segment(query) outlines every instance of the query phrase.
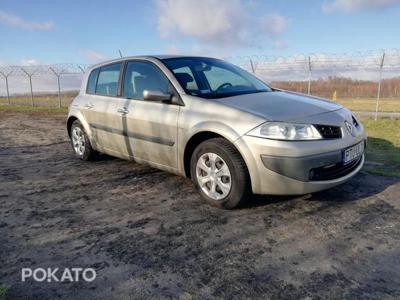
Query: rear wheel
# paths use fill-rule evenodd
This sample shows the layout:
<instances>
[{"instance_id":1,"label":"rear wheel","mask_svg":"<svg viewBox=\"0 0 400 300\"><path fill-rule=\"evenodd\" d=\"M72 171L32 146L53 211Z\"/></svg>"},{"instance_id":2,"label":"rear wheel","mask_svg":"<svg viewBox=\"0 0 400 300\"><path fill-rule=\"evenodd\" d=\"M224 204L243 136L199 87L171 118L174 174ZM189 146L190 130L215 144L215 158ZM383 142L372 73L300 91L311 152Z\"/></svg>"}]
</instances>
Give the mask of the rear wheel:
<instances>
[{"instance_id":1,"label":"rear wheel","mask_svg":"<svg viewBox=\"0 0 400 300\"><path fill-rule=\"evenodd\" d=\"M250 180L246 166L240 154L232 144L222 138L214 138L201 143L195 150L191 159L191 176L196 187L203 199L208 203L213 206L230 209L235 207L242 203L250 194Z\"/></svg>"},{"instance_id":2,"label":"rear wheel","mask_svg":"<svg viewBox=\"0 0 400 300\"><path fill-rule=\"evenodd\" d=\"M86 161L93 160L97 158L98 152L97 152L92 148L88 137L84 130L82 125L81 124L78 120L75 120L72 125L70 130L71 142L75 155L78 158Z\"/></svg>"}]
</instances>

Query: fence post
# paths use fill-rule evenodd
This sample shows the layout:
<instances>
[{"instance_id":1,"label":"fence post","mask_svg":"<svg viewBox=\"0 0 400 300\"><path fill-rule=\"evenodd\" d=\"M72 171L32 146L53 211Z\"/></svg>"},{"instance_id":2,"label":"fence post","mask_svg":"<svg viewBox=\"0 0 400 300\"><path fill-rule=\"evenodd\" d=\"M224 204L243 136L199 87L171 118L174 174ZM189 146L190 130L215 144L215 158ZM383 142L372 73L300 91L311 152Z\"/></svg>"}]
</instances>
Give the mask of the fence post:
<instances>
[{"instance_id":1,"label":"fence post","mask_svg":"<svg viewBox=\"0 0 400 300\"><path fill-rule=\"evenodd\" d=\"M253 75L254 73L255 75L255 67L253 63L252 59L250 59L250 63Z\"/></svg>"},{"instance_id":2,"label":"fence post","mask_svg":"<svg viewBox=\"0 0 400 300\"><path fill-rule=\"evenodd\" d=\"M11 104L10 96L9 94L9 90L8 77L11 75L12 71L11 71L8 73L4 73L0 71L0 74L4 77L6 85L7 100L9 105Z\"/></svg>"},{"instance_id":3,"label":"fence post","mask_svg":"<svg viewBox=\"0 0 400 300\"><path fill-rule=\"evenodd\" d=\"M308 56L308 95L310 95L311 89L311 77L312 73L311 58L312 57Z\"/></svg>"},{"instance_id":4,"label":"fence post","mask_svg":"<svg viewBox=\"0 0 400 300\"><path fill-rule=\"evenodd\" d=\"M61 94L60 79L61 73L58 73L51 67L48 68L54 73L57 78L58 88L58 92L59 104L59 108L61 108Z\"/></svg>"},{"instance_id":5,"label":"fence post","mask_svg":"<svg viewBox=\"0 0 400 300\"><path fill-rule=\"evenodd\" d=\"M382 72L384 64L385 56L385 52L383 52L383 53L380 64L379 73L378 89L377 92L376 106L375 113L375 122L378 118L379 102L380 98L381 86L382 76Z\"/></svg>"},{"instance_id":6,"label":"fence post","mask_svg":"<svg viewBox=\"0 0 400 300\"><path fill-rule=\"evenodd\" d=\"M30 88L31 100L31 104L33 108L34 106L33 90L32 85L32 75L33 77L34 73L28 73L25 69L21 68L21 69L29 78Z\"/></svg>"}]
</instances>

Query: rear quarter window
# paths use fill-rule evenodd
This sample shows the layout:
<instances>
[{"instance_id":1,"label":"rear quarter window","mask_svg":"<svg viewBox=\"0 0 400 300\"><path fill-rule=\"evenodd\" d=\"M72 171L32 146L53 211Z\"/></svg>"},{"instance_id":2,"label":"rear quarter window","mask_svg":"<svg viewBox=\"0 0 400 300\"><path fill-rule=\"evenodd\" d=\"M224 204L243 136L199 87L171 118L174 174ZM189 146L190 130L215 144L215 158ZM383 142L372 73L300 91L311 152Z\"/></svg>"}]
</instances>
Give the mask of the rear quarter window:
<instances>
[{"instance_id":1,"label":"rear quarter window","mask_svg":"<svg viewBox=\"0 0 400 300\"><path fill-rule=\"evenodd\" d=\"M99 68L94 70L90 73L87 84L86 93L91 94L95 94L96 84L97 79L99 72Z\"/></svg>"},{"instance_id":2,"label":"rear quarter window","mask_svg":"<svg viewBox=\"0 0 400 300\"><path fill-rule=\"evenodd\" d=\"M100 72L98 76L97 82L96 89L95 93L98 95L109 96L117 96L119 77L121 67L122 63L118 63L116 64L115 64L104 66L100 68Z\"/></svg>"}]
</instances>

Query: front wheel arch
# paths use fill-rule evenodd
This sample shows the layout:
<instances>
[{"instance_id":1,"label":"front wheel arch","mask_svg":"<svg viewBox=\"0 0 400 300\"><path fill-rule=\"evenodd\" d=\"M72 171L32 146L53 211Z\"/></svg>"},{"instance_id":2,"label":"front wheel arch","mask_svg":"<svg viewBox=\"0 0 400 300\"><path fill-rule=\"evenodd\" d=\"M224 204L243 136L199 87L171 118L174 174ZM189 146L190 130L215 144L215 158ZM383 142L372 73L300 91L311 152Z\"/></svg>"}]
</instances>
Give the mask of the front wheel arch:
<instances>
[{"instance_id":1,"label":"front wheel arch","mask_svg":"<svg viewBox=\"0 0 400 300\"><path fill-rule=\"evenodd\" d=\"M183 159L185 176L189 178L191 178L190 165L191 158L193 153L198 145L207 140L214 138L222 138L227 139L222 136L221 135L211 131L202 131L195 134L190 138L186 144L184 152L184 157Z\"/></svg>"},{"instance_id":2,"label":"front wheel arch","mask_svg":"<svg viewBox=\"0 0 400 300\"><path fill-rule=\"evenodd\" d=\"M229 209L239 206L251 195L251 180L246 163L238 150L233 143L224 138L219 137L210 139L204 141L198 145L192 155L190 164L193 183L203 199L212 206ZM222 198L214 197L210 196L207 192L203 190L204 187L202 183L198 179L200 175L198 173L198 162L201 157L210 154L214 154L214 156L220 157L220 160L229 167L228 171L230 180L231 181L230 192ZM215 183L217 179L216 177L215 169L210 169L210 175L215 178L207 181L214 182L214 195L215 193ZM201 166L200 170L205 170ZM223 174L218 176L225 176Z\"/></svg>"},{"instance_id":3,"label":"front wheel arch","mask_svg":"<svg viewBox=\"0 0 400 300\"><path fill-rule=\"evenodd\" d=\"M187 178L191 178L190 162L193 154L198 145L207 140L215 138L221 138L225 140L231 144L238 152L245 163L247 169L250 175L247 159L245 159L240 150L236 145L223 136L219 134L212 131L202 131L193 135L187 142L185 147L183 161L184 165L184 173ZM251 176L250 177L250 183L252 183Z\"/></svg>"}]
</instances>

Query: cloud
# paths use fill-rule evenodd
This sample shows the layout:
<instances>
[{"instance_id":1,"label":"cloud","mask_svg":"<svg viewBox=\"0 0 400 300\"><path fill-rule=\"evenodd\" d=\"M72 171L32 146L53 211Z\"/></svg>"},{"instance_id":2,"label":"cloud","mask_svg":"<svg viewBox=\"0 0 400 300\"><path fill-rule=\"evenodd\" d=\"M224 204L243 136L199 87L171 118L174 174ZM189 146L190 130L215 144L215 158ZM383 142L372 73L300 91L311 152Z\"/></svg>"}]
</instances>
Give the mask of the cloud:
<instances>
[{"instance_id":1,"label":"cloud","mask_svg":"<svg viewBox=\"0 0 400 300\"><path fill-rule=\"evenodd\" d=\"M274 48L278 50L282 50L287 48L287 44L283 41L279 40L275 41L273 43Z\"/></svg>"},{"instance_id":2,"label":"cloud","mask_svg":"<svg viewBox=\"0 0 400 300\"><path fill-rule=\"evenodd\" d=\"M272 40L284 32L288 25L288 21L286 17L276 14L272 14L256 15L254 3L241 0L222 1L216 0L205 0L201 1L193 0L156 0L156 12L157 28L161 37L167 39L174 39L191 38L197 42L206 43L214 46L227 48L234 47L238 48L260 44L260 41Z\"/></svg>"},{"instance_id":3,"label":"cloud","mask_svg":"<svg viewBox=\"0 0 400 300\"><path fill-rule=\"evenodd\" d=\"M41 63L37 60L32 58L24 58L22 59L21 59L19 64L23 66L33 66L38 65Z\"/></svg>"},{"instance_id":4,"label":"cloud","mask_svg":"<svg viewBox=\"0 0 400 300\"><path fill-rule=\"evenodd\" d=\"M400 0L335 0L332 2L327 2L322 5L322 10L327 13L330 13L335 11L339 11L350 12L364 10L377 10L382 9L400 4Z\"/></svg>"},{"instance_id":5,"label":"cloud","mask_svg":"<svg viewBox=\"0 0 400 300\"><path fill-rule=\"evenodd\" d=\"M88 49L84 50L81 53L84 59L85 59L91 63L95 63L103 61L110 59L110 57L106 55L96 51Z\"/></svg>"},{"instance_id":6,"label":"cloud","mask_svg":"<svg viewBox=\"0 0 400 300\"><path fill-rule=\"evenodd\" d=\"M165 49L165 53L168 54L177 54L181 53L180 49L174 44L172 44L168 45Z\"/></svg>"},{"instance_id":7,"label":"cloud","mask_svg":"<svg viewBox=\"0 0 400 300\"><path fill-rule=\"evenodd\" d=\"M37 30L51 30L54 26L53 22L52 21L40 22L32 22L25 20L22 18L13 14L0 10L0 23L2 23L10 27L12 27L30 31Z\"/></svg>"}]
</instances>

